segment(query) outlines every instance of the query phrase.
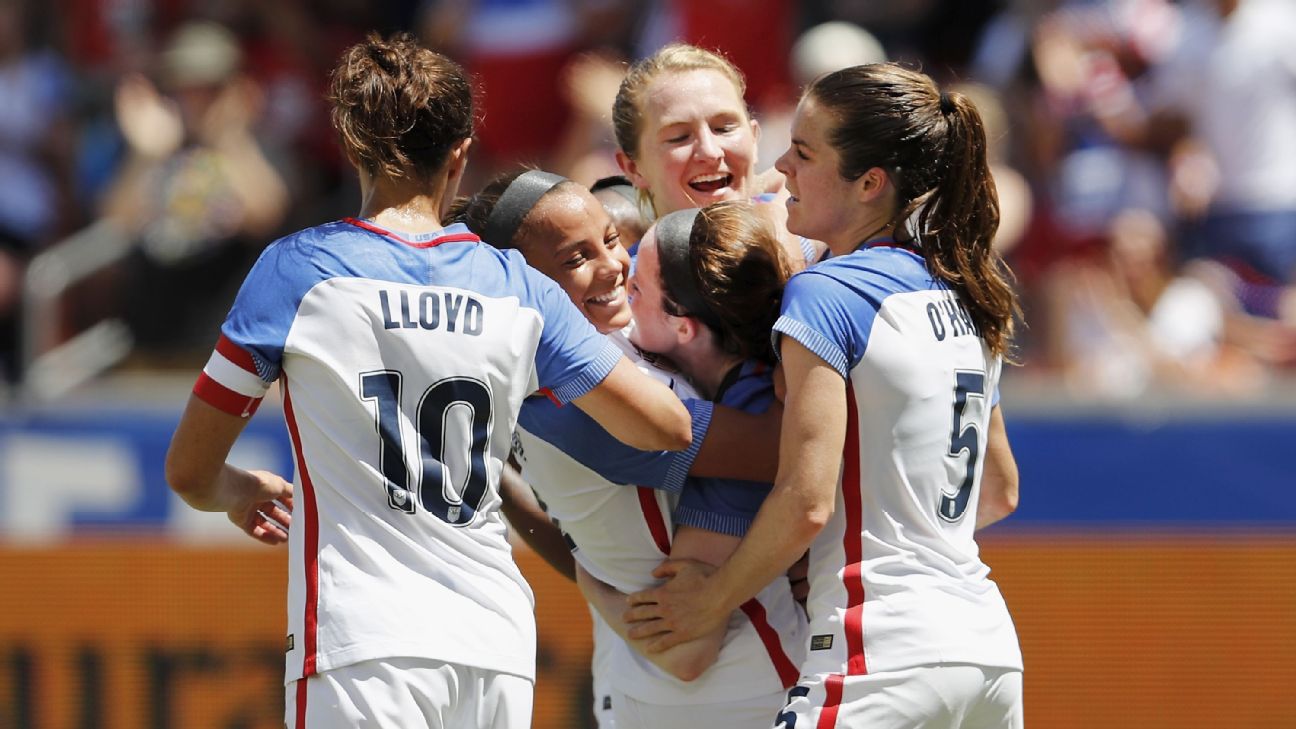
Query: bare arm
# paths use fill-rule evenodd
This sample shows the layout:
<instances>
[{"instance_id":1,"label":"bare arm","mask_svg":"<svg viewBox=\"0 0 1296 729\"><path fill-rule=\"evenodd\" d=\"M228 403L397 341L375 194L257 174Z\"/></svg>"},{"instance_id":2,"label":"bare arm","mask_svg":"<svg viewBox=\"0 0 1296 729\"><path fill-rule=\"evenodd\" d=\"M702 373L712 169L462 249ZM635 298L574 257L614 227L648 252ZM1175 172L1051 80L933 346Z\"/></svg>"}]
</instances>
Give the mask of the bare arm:
<instances>
[{"instance_id":1,"label":"bare arm","mask_svg":"<svg viewBox=\"0 0 1296 729\"><path fill-rule=\"evenodd\" d=\"M832 515L846 427L845 380L828 364L790 337L783 337L781 347L787 382L787 399L780 448L780 466L773 490L763 503L752 526L733 555L708 578L709 568L695 561L667 561L654 574L671 580L661 587L631 595L625 619L636 624L629 634L636 639L650 638L648 651L661 651L724 626L729 614L775 579L780 578L804 552Z\"/></svg>"},{"instance_id":2,"label":"bare arm","mask_svg":"<svg viewBox=\"0 0 1296 729\"><path fill-rule=\"evenodd\" d=\"M169 485L189 505L201 511L225 511L232 522L258 541L274 545L286 541L292 503L292 484L277 475L262 471L247 471L231 466L225 462L234 443L246 424L246 419L226 413L191 395L171 442L166 458L165 473Z\"/></svg>"},{"instance_id":3,"label":"bare arm","mask_svg":"<svg viewBox=\"0 0 1296 729\"><path fill-rule=\"evenodd\" d=\"M604 380L589 392L572 402L588 414L612 435L627 444L642 450L685 450L690 444L692 436L690 416L682 403L667 386L642 373L623 356Z\"/></svg>"},{"instance_id":4,"label":"bare arm","mask_svg":"<svg viewBox=\"0 0 1296 729\"><path fill-rule=\"evenodd\" d=\"M1019 497L1019 476L1017 466L1009 443L1001 408L997 405L992 409L987 440L987 450L983 468L980 497L978 505L976 528L981 529L1007 517L1017 509Z\"/></svg>"},{"instance_id":5,"label":"bare arm","mask_svg":"<svg viewBox=\"0 0 1296 729\"><path fill-rule=\"evenodd\" d=\"M560 530L539 505L530 487L511 463L505 465L500 478L500 494L502 501L502 511L518 535L555 570L570 580L576 580L575 563L566 540Z\"/></svg>"},{"instance_id":6,"label":"bare arm","mask_svg":"<svg viewBox=\"0 0 1296 729\"><path fill-rule=\"evenodd\" d=\"M783 407L776 402L767 412L758 415L746 413L723 405L715 405L705 437L689 472L690 476L736 479L769 483L775 478L778 465L779 437Z\"/></svg>"}]
</instances>

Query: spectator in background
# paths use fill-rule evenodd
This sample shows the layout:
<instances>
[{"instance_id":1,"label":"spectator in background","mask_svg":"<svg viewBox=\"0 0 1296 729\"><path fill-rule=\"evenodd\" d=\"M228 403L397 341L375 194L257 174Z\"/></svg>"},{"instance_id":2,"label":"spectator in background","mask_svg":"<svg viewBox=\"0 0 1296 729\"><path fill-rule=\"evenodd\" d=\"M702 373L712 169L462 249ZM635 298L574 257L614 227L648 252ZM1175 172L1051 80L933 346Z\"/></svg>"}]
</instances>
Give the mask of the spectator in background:
<instances>
[{"instance_id":1,"label":"spectator in background","mask_svg":"<svg viewBox=\"0 0 1296 729\"><path fill-rule=\"evenodd\" d=\"M72 80L62 61L47 49L34 47L30 41L32 30L26 1L20 0L0 0L0 135L0 180L4 180L4 190L0 197L0 381L18 378L18 306L21 296L21 284L26 262L37 250L75 227L79 216L72 202L72 130L66 107Z\"/></svg>"},{"instance_id":2,"label":"spectator in background","mask_svg":"<svg viewBox=\"0 0 1296 729\"><path fill-rule=\"evenodd\" d=\"M259 88L240 73L241 53L236 40L223 26L197 20L178 28L158 57L158 86L143 76L125 77L116 91L117 121L130 151L107 192L102 214L139 239L138 252L130 259L123 289L126 317L140 347L157 355L182 354L191 347L208 345L209 331L226 311L239 282L268 237L277 232L290 202L282 176L268 161L252 130L262 102Z\"/></svg>"},{"instance_id":3,"label":"spectator in background","mask_svg":"<svg viewBox=\"0 0 1296 729\"><path fill-rule=\"evenodd\" d=\"M846 21L830 21L815 26L802 33L793 44L789 58L791 79L796 88L803 88L816 78L824 74L851 66L887 61L886 51L878 40L864 28ZM789 147L791 122L795 112L796 98L787 98L784 103L769 105L758 111L762 132L757 154L767 168Z\"/></svg>"},{"instance_id":4,"label":"spectator in background","mask_svg":"<svg viewBox=\"0 0 1296 729\"><path fill-rule=\"evenodd\" d=\"M478 156L481 172L491 177L495 171L524 162L555 169L549 152L572 120L571 100L563 88L565 67L575 54L586 48L589 30L583 20L609 17L605 7L611 2L629 9L629 3L613 0L570 2L566 0L427 0L419 21L423 42L460 60L482 88ZM588 6L599 12L583 12Z\"/></svg>"},{"instance_id":5,"label":"spectator in background","mask_svg":"<svg viewBox=\"0 0 1296 729\"><path fill-rule=\"evenodd\" d=\"M1224 260L1279 284L1296 283L1296 131L1296 5L1289 0L1209 0L1186 6L1178 48L1156 70L1158 95L1151 103L1153 116L1144 127L1153 142L1172 145L1170 191L1179 211L1190 222L1187 254Z\"/></svg>"},{"instance_id":6,"label":"spectator in background","mask_svg":"<svg viewBox=\"0 0 1296 729\"><path fill-rule=\"evenodd\" d=\"M1108 399L1135 398L1156 387L1170 386L1217 394L1254 393L1265 384L1262 356L1252 352L1263 345L1276 357L1296 355L1296 329L1284 334L1282 326L1265 326L1228 306L1231 297L1197 276L1177 271L1165 226L1150 211L1132 209L1120 212L1112 222L1106 253L1091 260L1063 262L1048 278L1050 353L1075 395Z\"/></svg>"}]
</instances>

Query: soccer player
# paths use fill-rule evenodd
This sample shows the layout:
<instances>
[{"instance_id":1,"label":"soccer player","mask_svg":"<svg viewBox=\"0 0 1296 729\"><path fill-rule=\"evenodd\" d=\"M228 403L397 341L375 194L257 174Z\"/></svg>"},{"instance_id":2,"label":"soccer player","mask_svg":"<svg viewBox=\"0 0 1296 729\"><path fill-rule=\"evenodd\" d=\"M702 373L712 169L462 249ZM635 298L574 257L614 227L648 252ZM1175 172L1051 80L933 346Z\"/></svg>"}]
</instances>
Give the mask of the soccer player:
<instances>
[{"instance_id":1,"label":"soccer player","mask_svg":"<svg viewBox=\"0 0 1296 729\"><path fill-rule=\"evenodd\" d=\"M585 585L611 585L603 595L614 605L602 612L618 621L626 593L654 584L649 573L668 554L722 560L764 496L774 469L766 449L777 450L774 430L743 427L731 408L763 414L773 400L768 363L744 362L745 351L769 351L768 334L778 311L778 294L789 272L772 234L746 203L734 203L717 214L700 258L716 269L705 274L709 296L730 310L716 335L691 317L690 372L704 376L706 393L730 407L700 400L681 372L643 360L639 367L670 385L694 413L694 454L642 452L617 444L590 418L539 397L524 403L513 451L525 478L567 537ZM804 619L785 579L747 606L729 627L650 661L607 632L596 616L596 654L610 654L600 677L616 689L609 700L617 727L668 726L743 727L781 705L784 690L793 680ZM621 331L632 314L624 294L629 263L614 226L587 190L552 174L532 171L499 178L456 209L468 225L499 245L516 246L534 266L554 278L594 323L634 357L637 352ZM672 237L682 270L688 274L689 230ZM684 478L688 474L748 479L741 482ZM661 317L665 305L660 297L653 300Z\"/></svg>"},{"instance_id":2,"label":"soccer player","mask_svg":"<svg viewBox=\"0 0 1296 729\"><path fill-rule=\"evenodd\" d=\"M775 165L788 177L790 230L828 243L833 257L791 278L776 328L787 385L779 473L773 490L735 553L716 570L697 563L667 562L657 572L668 584L631 597L632 634L659 650L708 631L810 548L810 641L800 680L774 724L780 727L1022 727L1022 657L1008 609L979 555L973 532L1015 509L1019 481L997 397L1001 365L1012 335L1016 299L992 244L998 216L981 117L964 95L941 92L928 76L888 64L853 67L821 77L806 89L793 123L792 146Z\"/></svg>"},{"instance_id":3,"label":"soccer player","mask_svg":"<svg viewBox=\"0 0 1296 729\"><path fill-rule=\"evenodd\" d=\"M331 77L332 118L346 155L357 166L362 199L359 215L300 231L271 244L248 275L176 431L167 458L167 481L192 507L225 513L249 534L268 543L290 543L285 723L291 727L481 727L521 729L530 725L536 648L532 595L512 560L499 510L498 480L522 399L539 388L587 413L613 434L641 448L684 449L692 438L687 411L668 389L641 374L581 316L558 286L526 266L521 256L490 248L462 226L442 226L443 215L463 175L473 132L472 92L461 68L402 34L386 40L374 35L345 51ZM279 381L297 465L292 485L272 473L242 471L225 463L231 447L272 382Z\"/></svg>"},{"instance_id":4,"label":"soccer player","mask_svg":"<svg viewBox=\"0 0 1296 729\"><path fill-rule=\"evenodd\" d=\"M801 268L803 261L817 260L820 250L813 242L787 232L783 178L773 168L766 174L757 174L757 145L760 128L749 112L744 97L746 82L741 72L723 56L695 46L675 43L631 65L619 89L612 112L619 165L646 201L645 209L658 218L676 210L705 206L718 201L745 200L756 202L758 211L773 223L795 269Z\"/></svg>"},{"instance_id":5,"label":"soccer player","mask_svg":"<svg viewBox=\"0 0 1296 729\"><path fill-rule=\"evenodd\" d=\"M591 192L604 208L616 227L622 246L630 250L640 241L647 229L650 222L645 219L640 208L639 193L626 177L619 175L615 175L598 179L590 187Z\"/></svg>"},{"instance_id":6,"label":"soccer player","mask_svg":"<svg viewBox=\"0 0 1296 729\"><path fill-rule=\"evenodd\" d=\"M773 228L744 201L731 201L672 212L658 220L643 240L629 287L636 322L630 340L644 350L672 360L706 398L750 412L762 412L774 402L773 355L770 335L790 268ZM634 641L613 654L614 711L619 729L667 726L740 729L755 726L772 716L783 702L784 692L795 680L804 649L805 616L795 600L787 577L778 575L724 623L699 638L661 653L645 653L641 642ZM687 483L673 515L677 533L669 555L675 559L691 557L712 565L721 564L737 546L772 484L728 479L695 479ZM625 606L624 592L653 583L647 575L614 575L594 581L592 571L578 571L578 581L614 630L630 639L621 616ZM650 661L677 677L697 678L685 685L653 669Z\"/></svg>"}]
</instances>

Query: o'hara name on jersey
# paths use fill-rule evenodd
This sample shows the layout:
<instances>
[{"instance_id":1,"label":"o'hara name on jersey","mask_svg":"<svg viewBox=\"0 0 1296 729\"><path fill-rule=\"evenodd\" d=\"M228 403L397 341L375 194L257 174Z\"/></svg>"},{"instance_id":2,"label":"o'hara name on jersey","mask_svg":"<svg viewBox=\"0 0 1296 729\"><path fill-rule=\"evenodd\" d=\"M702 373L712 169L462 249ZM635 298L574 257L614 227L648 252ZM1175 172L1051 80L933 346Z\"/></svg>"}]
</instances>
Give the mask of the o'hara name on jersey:
<instances>
[{"instance_id":1,"label":"o'hara name on jersey","mask_svg":"<svg viewBox=\"0 0 1296 729\"><path fill-rule=\"evenodd\" d=\"M431 330L441 328L448 332L455 332L474 336L482 334L484 320L484 307L479 301L463 293L399 290L391 291L384 289L378 292L385 329L420 329Z\"/></svg>"},{"instance_id":2,"label":"o'hara name on jersey","mask_svg":"<svg viewBox=\"0 0 1296 729\"><path fill-rule=\"evenodd\" d=\"M944 341L948 337L960 337L966 335L980 336L979 331L963 303L953 296L946 296L941 301L928 303L926 307L926 313L934 335L937 341Z\"/></svg>"}]
</instances>

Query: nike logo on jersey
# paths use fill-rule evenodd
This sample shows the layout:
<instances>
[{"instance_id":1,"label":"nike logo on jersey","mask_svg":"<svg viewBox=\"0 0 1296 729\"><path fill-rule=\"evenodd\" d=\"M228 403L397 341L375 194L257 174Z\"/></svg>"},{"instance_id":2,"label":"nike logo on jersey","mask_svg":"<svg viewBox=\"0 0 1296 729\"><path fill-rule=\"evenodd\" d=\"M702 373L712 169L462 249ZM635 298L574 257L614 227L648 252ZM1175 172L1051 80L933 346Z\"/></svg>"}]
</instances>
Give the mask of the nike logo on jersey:
<instances>
[{"instance_id":1,"label":"nike logo on jersey","mask_svg":"<svg viewBox=\"0 0 1296 729\"><path fill-rule=\"evenodd\" d=\"M442 328L448 332L456 332L472 336L481 335L484 323L484 307L479 301L467 295L447 292L416 291L400 290L393 292L384 289L378 292L385 329L410 329L419 328L427 330Z\"/></svg>"}]
</instances>

